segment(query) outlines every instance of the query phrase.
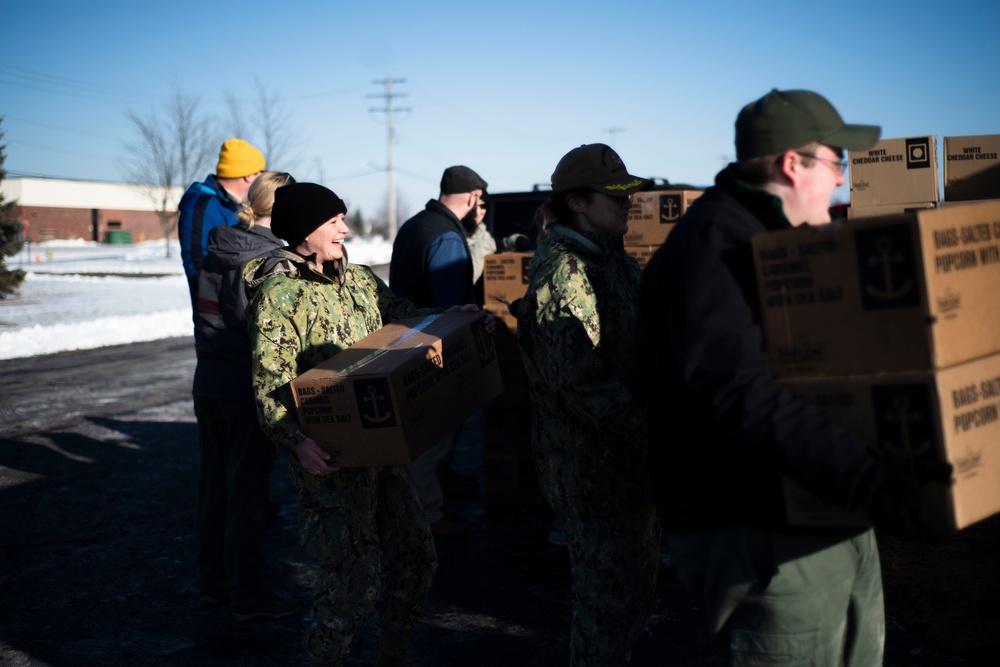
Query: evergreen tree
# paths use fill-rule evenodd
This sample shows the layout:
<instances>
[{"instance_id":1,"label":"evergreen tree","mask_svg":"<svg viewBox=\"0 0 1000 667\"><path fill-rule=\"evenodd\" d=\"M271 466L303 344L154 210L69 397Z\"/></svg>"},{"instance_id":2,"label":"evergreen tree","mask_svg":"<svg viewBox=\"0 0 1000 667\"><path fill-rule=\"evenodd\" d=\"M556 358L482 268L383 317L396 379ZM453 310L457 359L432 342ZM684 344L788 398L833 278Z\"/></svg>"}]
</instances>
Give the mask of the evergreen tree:
<instances>
[{"instance_id":1,"label":"evergreen tree","mask_svg":"<svg viewBox=\"0 0 1000 667\"><path fill-rule=\"evenodd\" d=\"M367 230L365 220L360 209L357 209L348 216L348 225L354 234L361 237L365 237L369 235L369 230Z\"/></svg>"},{"instance_id":2,"label":"evergreen tree","mask_svg":"<svg viewBox=\"0 0 1000 667\"><path fill-rule=\"evenodd\" d=\"M25 272L19 269L8 270L5 264L5 257L16 255L22 247L21 232L21 223L11 217L11 211L17 202L11 201L6 203L0 191L0 300L8 295L14 293L24 280ZM5 179L6 173L3 167L5 160L5 145L0 143L0 184ZM3 140L2 121L4 117L0 117L0 142Z\"/></svg>"}]
</instances>

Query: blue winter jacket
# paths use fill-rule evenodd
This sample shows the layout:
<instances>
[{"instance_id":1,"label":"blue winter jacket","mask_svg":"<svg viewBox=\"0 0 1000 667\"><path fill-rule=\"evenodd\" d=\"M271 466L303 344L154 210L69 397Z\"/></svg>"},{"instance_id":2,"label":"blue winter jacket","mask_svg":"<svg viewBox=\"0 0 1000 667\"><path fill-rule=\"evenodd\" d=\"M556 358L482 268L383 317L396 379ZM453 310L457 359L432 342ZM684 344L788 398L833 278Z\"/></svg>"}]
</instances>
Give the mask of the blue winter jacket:
<instances>
[{"instance_id":1,"label":"blue winter jacket","mask_svg":"<svg viewBox=\"0 0 1000 667\"><path fill-rule=\"evenodd\" d=\"M207 251L208 236L212 229L219 226L234 226L237 222L236 214L240 205L224 190L213 175L208 175L204 182L191 184L183 196L179 204L178 233L181 249L181 258L188 281L193 309L196 303L198 284L198 274Z\"/></svg>"}]
</instances>

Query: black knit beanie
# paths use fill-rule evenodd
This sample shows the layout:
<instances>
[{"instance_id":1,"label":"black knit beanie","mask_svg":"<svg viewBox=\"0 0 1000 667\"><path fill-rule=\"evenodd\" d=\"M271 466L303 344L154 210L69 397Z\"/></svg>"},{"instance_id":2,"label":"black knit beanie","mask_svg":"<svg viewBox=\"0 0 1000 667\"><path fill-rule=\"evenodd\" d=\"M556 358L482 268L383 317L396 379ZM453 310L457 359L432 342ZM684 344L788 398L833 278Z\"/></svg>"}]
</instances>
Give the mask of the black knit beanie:
<instances>
[{"instance_id":1,"label":"black knit beanie","mask_svg":"<svg viewBox=\"0 0 1000 667\"><path fill-rule=\"evenodd\" d=\"M346 203L332 191L321 185L313 183L293 183L276 188L271 218L271 231L278 237L284 240L292 247L299 245L312 231L339 214L347 212Z\"/></svg>"}]
</instances>

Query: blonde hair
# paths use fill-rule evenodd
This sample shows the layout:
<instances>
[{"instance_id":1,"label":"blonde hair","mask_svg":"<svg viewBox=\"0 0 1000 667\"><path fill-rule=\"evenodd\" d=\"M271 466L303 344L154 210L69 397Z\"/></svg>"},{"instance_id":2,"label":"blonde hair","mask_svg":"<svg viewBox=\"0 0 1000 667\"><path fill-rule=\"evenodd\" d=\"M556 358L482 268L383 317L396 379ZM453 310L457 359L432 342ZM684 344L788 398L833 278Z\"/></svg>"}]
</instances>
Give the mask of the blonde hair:
<instances>
[{"instance_id":1,"label":"blonde hair","mask_svg":"<svg viewBox=\"0 0 1000 667\"><path fill-rule=\"evenodd\" d=\"M248 229L252 228L257 220L271 215L276 189L284 185L297 182L286 172L263 172L250 186L246 200L236 214L241 228Z\"/></svg>"}]
</instances>

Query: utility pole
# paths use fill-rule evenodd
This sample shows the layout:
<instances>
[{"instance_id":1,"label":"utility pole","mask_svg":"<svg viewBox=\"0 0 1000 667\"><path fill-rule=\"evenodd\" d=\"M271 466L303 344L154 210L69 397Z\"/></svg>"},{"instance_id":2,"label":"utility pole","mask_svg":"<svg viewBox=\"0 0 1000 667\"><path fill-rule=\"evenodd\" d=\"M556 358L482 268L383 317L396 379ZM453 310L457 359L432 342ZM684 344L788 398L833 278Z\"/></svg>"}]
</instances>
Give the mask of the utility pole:
<instances>
[{"instance_id":1,"label":"utility pole","mask_svg":"<svg viewBox=\"0 0 1000 667\"><path fill-rule=\"evenodd\" d=\"M607 129L603 130L609 134L609 146L615 149L615 143L616 135L620 132L624 132L626 128L616 127L606 128Z\"/></svg>"},{"instance_id":2,"label":"utility pole","mask_svg":"<svg viewBox=\"0 0 1000 667\"><path fill-rule=\"evenodd\" d=\"M388 193L387 211L388 241L394 240L398 226L397 222L395 174L394 169L393 149L394 143L394 131L393 116L394 112L403 112L412 110L407 107L393 107L394 98L408 97L406 93L392 93L392 85L405 83L406 79L394 79L387 76L385 79L372 81L376 85L383 85L385 89L384 93L368 95L369 98L379 98L384 100L385 104L384 108L369 108L370 113L386 113L387 141L387 159Z\"/></svg>"}]
</instances>

